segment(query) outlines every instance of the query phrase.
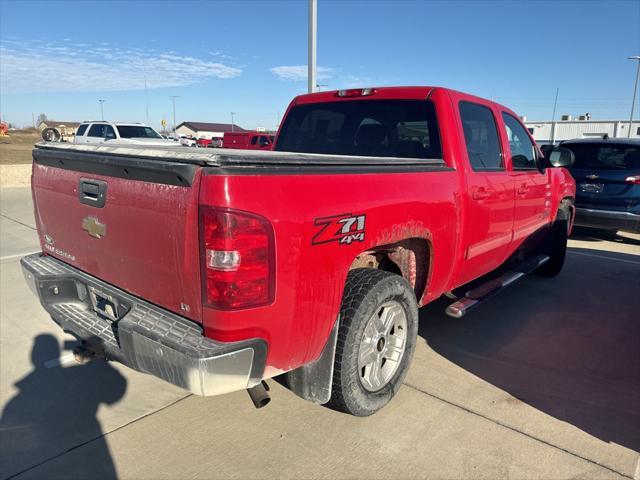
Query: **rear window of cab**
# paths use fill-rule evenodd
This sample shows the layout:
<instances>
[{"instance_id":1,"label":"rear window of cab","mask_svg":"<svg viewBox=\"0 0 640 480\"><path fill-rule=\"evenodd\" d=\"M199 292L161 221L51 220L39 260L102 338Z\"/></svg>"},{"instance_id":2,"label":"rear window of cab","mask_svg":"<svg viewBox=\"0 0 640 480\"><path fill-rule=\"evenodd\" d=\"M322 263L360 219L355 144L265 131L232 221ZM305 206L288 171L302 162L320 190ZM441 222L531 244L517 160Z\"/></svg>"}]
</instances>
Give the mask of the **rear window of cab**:
<instances>
[{"instance_id":1,"label":"rear window of cab","mask_svg":"<svg viewBox=\"0 0 640 480\"><path fill-rule=\"evenodd\" d=\"M363 101L342 101L300 105L293 107L287 116L276 143L276 150L283 151L324 154L429 159L442 158L442 154L435 110L432 102L421 100L377 100Z\"/></svg>"}]
</instances>

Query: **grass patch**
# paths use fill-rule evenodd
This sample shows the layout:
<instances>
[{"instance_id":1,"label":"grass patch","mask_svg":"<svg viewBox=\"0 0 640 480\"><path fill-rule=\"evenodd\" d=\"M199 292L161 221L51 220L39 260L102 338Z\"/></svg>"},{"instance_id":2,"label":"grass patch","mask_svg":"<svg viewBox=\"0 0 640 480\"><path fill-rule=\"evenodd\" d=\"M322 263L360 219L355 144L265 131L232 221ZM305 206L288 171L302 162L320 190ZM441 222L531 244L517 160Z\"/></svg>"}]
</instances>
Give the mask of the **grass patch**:
<instances>
[{"instance_id":1,"label":"grass patch","mask_svg":"<svg viewBox=\"0 0 640 480\"><path fill-rule=\"evenodd\" d=\"M42 139L38 132L27 131L29 132L12 132L9 137L0 137L0 164L27 164L32 162L32 155L33 145Z\"/></svg>"}]
</instances>

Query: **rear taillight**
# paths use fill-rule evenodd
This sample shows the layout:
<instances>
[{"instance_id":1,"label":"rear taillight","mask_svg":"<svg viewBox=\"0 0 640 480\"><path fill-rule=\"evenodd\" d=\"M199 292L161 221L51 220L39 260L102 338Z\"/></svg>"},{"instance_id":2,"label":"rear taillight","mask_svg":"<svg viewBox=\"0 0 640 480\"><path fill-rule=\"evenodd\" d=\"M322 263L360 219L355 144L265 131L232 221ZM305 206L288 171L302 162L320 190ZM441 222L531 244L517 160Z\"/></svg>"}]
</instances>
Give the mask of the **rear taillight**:
<instances>
[{"instance_id":1,"label":"rear taillight","mask_svg":"<svg viewBox=\"0 0 640 480\"><path fill-rule=\"evenodd\" d=\"M236 309L253 307L267 304L273 301L275 284L275 260L273 231L269 222L262 217L244 212L200 206L200 228L203 294L203 304L220 309Z\"/></svg>"},{"instance_id":2,"label":"rear taillight","mask_svg":"<svg viewBox=\"0 0 640 480\"><path fill-rule=\"evenodd\" d=\"M640 185L640 175L636 176L630 176L625 179L625 182L628 183L639 185Z\"/></svg>"}]
</instances>

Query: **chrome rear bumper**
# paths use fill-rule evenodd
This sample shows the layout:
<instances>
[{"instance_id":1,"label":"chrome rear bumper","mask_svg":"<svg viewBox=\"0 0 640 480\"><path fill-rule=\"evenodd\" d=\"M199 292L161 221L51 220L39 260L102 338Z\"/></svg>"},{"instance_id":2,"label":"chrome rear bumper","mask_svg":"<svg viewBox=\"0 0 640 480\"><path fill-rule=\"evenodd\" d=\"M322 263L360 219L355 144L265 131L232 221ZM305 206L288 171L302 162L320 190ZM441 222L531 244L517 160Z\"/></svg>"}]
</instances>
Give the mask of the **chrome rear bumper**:
<instances>
[{"instance_id":1,"label":"chrome rear bumper","mask_svg":"<svg viewBox=\"0 0 640 480\"><path fill-rule=\"evenodd\" d=\"M266 342L260 338L231 343L218 342L205 337L199 325L129 294L58 260L38 253L21 259L22 270L27 282L53 320L67 332L101 349L107 358L118 361L136 370L153 375L198 395L215 395L249 388L261 382L267 351Z\"/></svg>"}]
</instances>

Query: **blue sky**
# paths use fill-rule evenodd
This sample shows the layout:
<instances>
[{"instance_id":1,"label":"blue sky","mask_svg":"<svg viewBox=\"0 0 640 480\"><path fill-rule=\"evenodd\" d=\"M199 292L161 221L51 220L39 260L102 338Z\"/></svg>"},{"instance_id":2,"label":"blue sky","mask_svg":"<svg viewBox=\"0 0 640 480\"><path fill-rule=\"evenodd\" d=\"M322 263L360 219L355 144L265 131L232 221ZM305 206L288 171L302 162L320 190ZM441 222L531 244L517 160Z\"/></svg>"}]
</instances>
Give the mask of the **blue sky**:
<instances>
[{"instance_id":1,"label":"blue sky","mask_svg":"<svg viewBox=\"0 0 640 480\"><path fill-rule=\"evenodd\" d=\"M148 103L150 125L158 127L163 116L172 124L171 94L180 96L176 102L177 120L229 122L233 110L236 123L246 128L274 127L293 96L306 92L307 32L307 0L226 2L188 1L18 2L0 0L0 112L2 119L25 127L31 124L32 114L44 113L56 120L100 119L99 99L105 99L105 118L122 121L145 121ZM319 82L326 89L361 86L404 85L442 85L500 101L532 120L551 119L556 88L560 89L557 115L591 113L594 119L628 119L636 65L626 57L640 54L640 1L527 2L523 1L356 1L318 0L318 52ZM145 99L145 76L149 93Z\"/></svg>"}]
</instances>

